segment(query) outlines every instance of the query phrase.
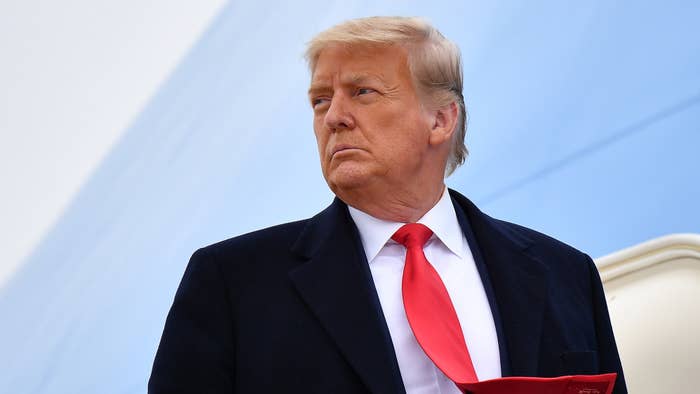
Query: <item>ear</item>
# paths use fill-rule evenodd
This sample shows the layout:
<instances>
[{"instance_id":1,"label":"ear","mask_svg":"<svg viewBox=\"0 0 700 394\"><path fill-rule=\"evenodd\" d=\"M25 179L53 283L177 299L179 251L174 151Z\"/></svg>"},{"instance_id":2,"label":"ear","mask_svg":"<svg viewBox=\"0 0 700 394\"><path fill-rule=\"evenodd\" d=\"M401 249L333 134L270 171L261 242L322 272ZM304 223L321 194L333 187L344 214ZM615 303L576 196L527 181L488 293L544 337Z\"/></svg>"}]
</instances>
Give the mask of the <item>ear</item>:
<instances>
[{"instance_id":1,"label":"ear","mask_svg":"<svg viewBox=\"0 0 700 394\"><path fill-rule=\"evenodd\" d=\"M448 105L434 110L433 113L432 126L430 132L430 144L437 147L447 141L451 141L453 135L457 124L459 112L458 107L456 102L453 102Z\"/></svg>"}]
</instances>

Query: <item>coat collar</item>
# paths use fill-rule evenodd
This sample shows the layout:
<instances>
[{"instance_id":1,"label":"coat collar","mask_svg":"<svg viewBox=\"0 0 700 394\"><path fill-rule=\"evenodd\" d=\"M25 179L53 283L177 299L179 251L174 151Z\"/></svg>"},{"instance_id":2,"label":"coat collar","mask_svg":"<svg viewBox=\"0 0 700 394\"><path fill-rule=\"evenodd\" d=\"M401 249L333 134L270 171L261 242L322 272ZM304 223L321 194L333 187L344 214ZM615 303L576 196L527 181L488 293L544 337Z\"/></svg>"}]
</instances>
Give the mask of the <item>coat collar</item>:
<instances>
[{"instance_id":1,"label":"coat collar","mask_svg":"<svg viewBox=\"0 0 700 394\"><path fill-rule=\"evenodd\" d=\"M288 273L300 295L335 342L344 356L372 393L405 393L392 343L357 230L350 218L346 205L337 198L328 208L312 218L292 247L293 252L309 260Z\"/></svg>"}]
</instances>

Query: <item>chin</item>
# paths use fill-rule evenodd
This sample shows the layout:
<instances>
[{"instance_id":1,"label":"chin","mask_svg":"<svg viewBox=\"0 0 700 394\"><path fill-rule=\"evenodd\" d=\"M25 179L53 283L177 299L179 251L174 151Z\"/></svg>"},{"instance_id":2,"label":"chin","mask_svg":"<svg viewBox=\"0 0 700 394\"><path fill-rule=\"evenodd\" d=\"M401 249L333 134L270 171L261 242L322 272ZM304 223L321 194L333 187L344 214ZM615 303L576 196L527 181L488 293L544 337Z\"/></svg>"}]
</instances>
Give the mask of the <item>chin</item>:
<instances>
[{"instance_id":1,"label":"chin","mask_svg":"<svg viewBox=\"0 0 700 394\"><path fill-rule=\"evenodd\" d=\"M346 192L355 191L369 184L372 175L360 168L352 167L350 168L338 168L331 170L331 172L327 174L326 179L328 186L335 194L340 196Z\"/></svg>"}]
</instances>

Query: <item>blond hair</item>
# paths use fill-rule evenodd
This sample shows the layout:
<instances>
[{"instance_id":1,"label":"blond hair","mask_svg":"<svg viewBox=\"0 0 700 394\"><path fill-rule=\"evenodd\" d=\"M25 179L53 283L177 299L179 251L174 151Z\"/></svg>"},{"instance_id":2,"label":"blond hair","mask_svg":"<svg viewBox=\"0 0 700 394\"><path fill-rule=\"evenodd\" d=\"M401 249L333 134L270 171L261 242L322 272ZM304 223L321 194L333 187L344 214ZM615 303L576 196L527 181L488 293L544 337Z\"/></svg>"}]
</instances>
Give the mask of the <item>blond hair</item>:
<instances>
[{"instance_id":1,"label":"blond hair","mask_svg":"<svg viewBox=\"0 0 700 394\"><path fill-rule=\"evenodd\" d=\"M412 17L369 17L346 21L318 34L308 43L305 56L312 74L322 50L332 44L341 44L350 46L375 45L400 45L408 51L408 66L418 93L428 98L431 104L442 107L455 102L459 112L458 119L453 136L445 173L447 177L464 162L468 153L465 142L467 115L462 92L463 86L461 59L459 48L423 19Z\"/></svg>"}]
</instances>

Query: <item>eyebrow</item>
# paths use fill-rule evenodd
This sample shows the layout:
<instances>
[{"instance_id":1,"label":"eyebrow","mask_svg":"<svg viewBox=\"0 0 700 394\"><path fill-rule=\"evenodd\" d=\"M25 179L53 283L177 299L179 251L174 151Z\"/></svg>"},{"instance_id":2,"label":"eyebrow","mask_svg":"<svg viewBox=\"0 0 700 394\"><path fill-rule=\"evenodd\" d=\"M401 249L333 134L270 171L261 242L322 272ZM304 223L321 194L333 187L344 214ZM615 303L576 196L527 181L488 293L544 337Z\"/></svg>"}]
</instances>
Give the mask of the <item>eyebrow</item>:
<instances>
[{"instance_id":1,"label":"eyebrow","mask_svg":"<svg viewBox=\"0 0 700 394\"><path fill-rule=\"evenodd\" d=\"M328 84L322 83L312 83L309 89L308 90L308 95L311 96L331 90L330 86Z\"/></svg>"},{"instance_id":2,"label":"eyebrow","mask_svg":"<svg viewBox=\"0 0 700 394\"><path fill-rule=\"evenodd\" d=\"M379 75L361 74L352 74L346 78L341 81L344 84L361 84L369 82L377 82L385 84L384 80Z\"/></svg>"},{"instance_id":3,"label":"eyebrow","mask_svg":"<svg viewBox=\"0 0 700 394\"><path fill-rule=\"evenodd\" d=\"M386 83L382 77L378 75L374 75L358 73L355 73L341 79L341 85L361 85L370 82L377 82L383 85L383 86L387 86ZM315 82L317 83L312 83L308 91L308 95L311 96L320 93L326 92L332 89L328 83L324 82Z\"/></svg>"}]
</instances>

